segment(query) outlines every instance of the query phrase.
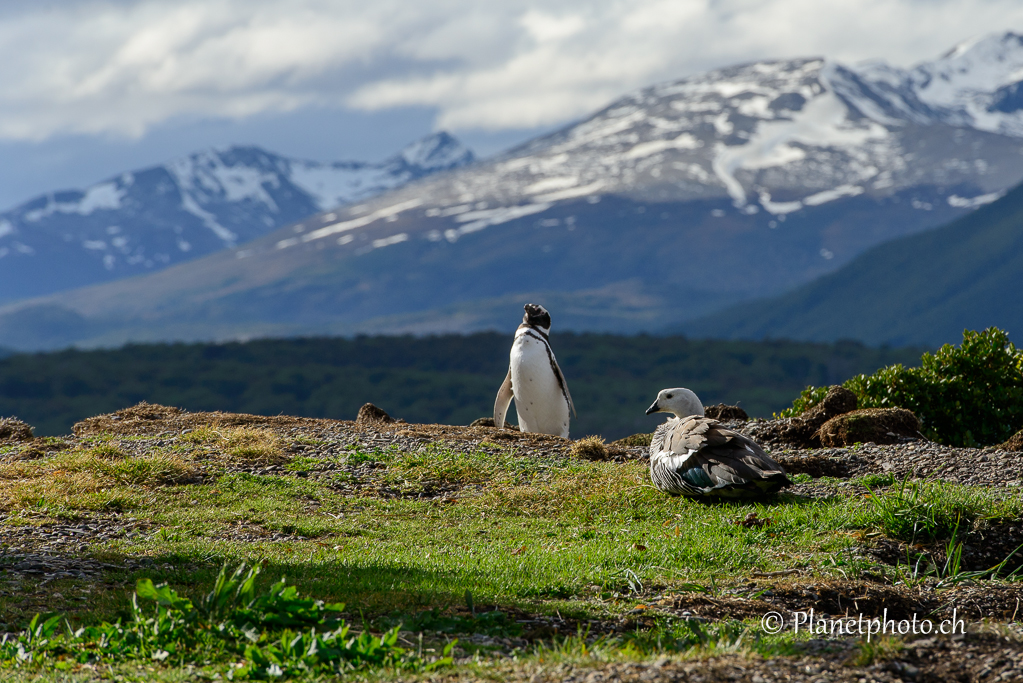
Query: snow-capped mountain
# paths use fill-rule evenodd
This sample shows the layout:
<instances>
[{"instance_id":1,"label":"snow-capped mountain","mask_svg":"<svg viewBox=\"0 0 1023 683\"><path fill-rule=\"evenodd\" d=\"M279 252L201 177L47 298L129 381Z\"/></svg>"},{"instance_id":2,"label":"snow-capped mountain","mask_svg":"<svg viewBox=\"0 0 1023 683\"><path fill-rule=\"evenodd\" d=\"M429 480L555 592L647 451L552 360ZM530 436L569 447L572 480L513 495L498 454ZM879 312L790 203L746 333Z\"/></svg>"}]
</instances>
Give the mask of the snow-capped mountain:
<instances>
[{"instance_id":1,"label":"snow-capped mountain","mask_svg":"<svg viewBox=\"0 0 1023 683\"><path fill-rule=\"evenodd\" d=\"M285 158L255 147L236 147L199 152L161 165L120 175L84 189L58 192L38 197L0 215L0 300L12 300L155 270L251 240L310 215L373 196L434 172L471 163L473 154L447 133L437 133L408 146L393 157L381 163L350 162L322 163Z\"/></svg>"},{"instance_id":2,"label":"snow-capped mountain","mask_svg":"<svg viewBox=\"0 0 1023 683\"><path fill-rule=\"evenodd\" d=\"M0 346L79 342L115 344L128 339L205 339L274 334L470 330L516 323L524 297L558 306L558 329L655 330L746 300L776 294L831 272L875 244L937 226L995 199L1023 178L1023 103L1010 94L1023 83L1023 37L1007 34L965 43L932 62L905 71L878 63L851 66L820 58L768 61L726 68L631 93L587 119L484 162L417 180L359 203L312 216L241 246L128 283L116 283L6 308L6 320L17 321L20 337L0 336ZM57 340L48 332L56 319L69 332Z\"/></svg>"},{"instance_id":3,"label":"snow-capped mountain","mask_svg":"<svg viewBox=\"0 0 1023 683\"><path fill-rule=\"evenodd\" d=\"M956 208L988 202L1020 176L1004 178L1004 171L1018 169L1016 149L999 153L1000 138L976 133L1023 137L1023 71L1023 37L1011 33L963 44L939 59L905 71L877 63L851 67L820 58L755 63L720 70L639 91L616 102L587 121L520 147L487 168L459 174L458 181L408 190L444 210L466 203L464 197L505 205L540 204L611 193L654 201L729 197L736 208L748 214L760 210L778 216L857 194L889 195L905 187L924 185L951 190L944 202ZM951 144L919 139L920 128L938 125L953 127ZM954 194L961 183L984 193L968 197Z\"/></svg>"},{"instance_id":4,"label":"snow-capped mountain","mask_svg":"<svg viewBox=\"0 0 1023 683\"><path fill-rule=\"evenodd\" d=\"M919 122L941 121L953 125L1016 136L1023 135L1023 94L1020 84L1023 79L1023 36L1009 32L1004 34L987 36L961 43L939 59L922 64L911 70L894 69L881 63L863 65L857 73L869 83L874 94L880 95L903 116Z\"/></svg>"}]
</instances>

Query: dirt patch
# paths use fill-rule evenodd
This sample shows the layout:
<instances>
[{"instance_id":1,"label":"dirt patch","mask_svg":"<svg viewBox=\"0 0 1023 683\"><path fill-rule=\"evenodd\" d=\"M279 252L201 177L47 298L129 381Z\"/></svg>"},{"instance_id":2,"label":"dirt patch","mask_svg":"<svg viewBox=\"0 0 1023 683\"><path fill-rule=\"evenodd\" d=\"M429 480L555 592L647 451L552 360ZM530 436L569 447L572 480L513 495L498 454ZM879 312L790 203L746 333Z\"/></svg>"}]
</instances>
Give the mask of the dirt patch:
<instances>
[{"instance_id":1,"label":"dirt patch","mask_svg":"<svg viewBox=\"0 0 1023 683\"><path fill-rule=\"evenodd\" d=\"M481 427L470 427L446 425L412 425L401 422L385 423L381 422L359 423L350 421L283 416L265 416L219 412L188 412L181 409L142 403L137 406L110 414L89 418L74 425L73 432L79 437L107 434L131 436L162 436L206 426L242 426L268 429L287 435L299 433L330 436L347 435L364 437L369 442L388 442L397 438L400 433L413 431L422 438L480 442L498 440L509 441L531 447L544 447L565 450L572 442L557 436Z\"/></svg>"},{"instance_id":2,"label":"dirt patch","mask_svg":"<svg viewBox=\"0 0 1023 683\"><path fill-rule=\"evenodd\" d=\"M821 426L815 436L823 446L827 447L852 445L856 443L872 442L878 444L894 444L924 438L920 431L921 425L919 420L912 411L900 408L876 408L870 409L854 410L831 418Z\"/></svg>"},{"instance_id":3,"label":"dirt patch","mask_svg":"<svg viewBox=\"0 0 1023 683\"><path fill-rule=\"evenodd\" d=\"M782 455L774 457L775 461L782 465L788 475L807 474L814 478L826 477L845 478L852 475L854 464L846 460L817 454L805 454L788 456Z\"/></svg>"},{"instance_id":4,"label":"dirt patch","mask_svg":"<svg viewBox=\"0 0 1023 683\"><path fill-rule=\"evenodd\" d=\"M24 460L35 460L57 452L71 448L72 444L67 441L61 439L45 438L20 441L20 449L11 451L0 458L0 462L6 462Z\"/></svg>"},{"instance_id":5,"label":"dirt patch","mask_svg":"<svg viewBox=\"0 0 1023 683\"><path fill-rule=\"evenodd\" d=\"M663 596L650 603L650 616L636 616L631 626L652 626L659 612L682 617L697 617L710 620L762 618L769 611L780 612L786 620L791 620L794 613L813 609L817 616L861 615L865 618L886 617L895 620L918 618L950 618L954 610L957 617L974 622L986 619L1006 621L1023 619L1023 585L985 582L983 586L960 586L939 590L933 581L915 587L899 586L861 580L827 580L787 579L773 584L752 582L734 594L711 595L700 592L685 592Z\"/></svg>"},{"instance_id":6,"label":"dirt patch","mask_svg":"<svg viewBox=\"0 0 1023 683\"><path fill-rule=\"evenodd\" d=\"M819 640L812 640L800 646L796 656L765 659L740 655L728 655L688 660L664 658L656 662L572 663L539 663L527 667L509 662L496 671L487 671L489 680L526 681L533 683L661 683L685 681L696 683L774 683L784 681L794 683L891 683L909 681L920 683L952 683L980 681L1019 681L1023 675L1023 647L1017 639L991 633L970 633L965 636L920 639L906 644L904 648L867 665L855 665L852 660L858 650L853 643ZM475 680L476 672L442 676L445 681Z\"/></svg>"},{"instance_id":7,"label":"dirt patch","mask_svg":"<svg viewBox=\"0 0 1023 683\"><path fill-rule=\"evenodd\" d=\"M920 611L921 603L918 596L892 586L861 581L819 581L810 583L787 583L765 587L753 583L746 587L747 596L731 595L713 596L703 593L682 593L662 598L655 603L667 611L684 617L695 616L713 620L759 618L770 611L780 611L787 616L794 612L812 609L819 615L843 615L849 613L861 614L865 617L881 616L887 607L890 616L906 614L911 616L914 611Z\"/></svg>"},{"instance_id":8,"label":"dirt patch","mask_svg":"<svg viewBox=\"0 0 1023 683\"><path fill-rule=\"evenodd\" d=\"M817 448L822 446L817 432L828 420L856 409L857 399L852 391L836 385L830 387L824 399L801 415L797 417L766 421L753 421L746 431L747 435L764 444L788 444L804 448Z\"/></svg>"},{"instance_id":9,"label":"dirt patch","mask_svg":"<svg viewBox=\"0 0 1023 683\"><path fill-rule=\"evenodd\" d=\"M483 427L495 428L494 417L483 417L475 420L468 426L472 428ZM518 425L513 425L506 420L502 429L520 431Z\"/></svg>"},{"instance_id":10,"label":"dirt patch","mask_svg":"<svg viewBox=\"0 0 1023 683\"><path fill-rule=\"evenodd\" d=\"M1019 452L1023 450L1023 430L1020 430L1003 444L999 446L999 450Z\"/></svg>"},{"instance_id":11,"label":"dirt patch","mask_svg":"<svg viewBox=\"0 0 1023 683\"><path fill-rule=\"evenodd\" d=\"M92 417L75 424L72 429L75 436L82 437L106 433L126 435L153 434L163 431L185 414L183 409L142 402L135 406L111 413Z\"/></svg>"},{"instance_id":12,"label":"dirt patch","mask_svg":"<svg viewBox=\"0 0 1023 683\"><path fill-rule=\"evenodd\" d=\"M371 403L367 403L362 406L358 412L356 419L356 424L373 423L392 423L397 422L387 412Z\"/></svg>"},{"instance_id":13,"label":"dirt patch","mask_svg":"<svg viewBox=\"0 0 1023 683\"><path fill-rule=\"evenodd\" d=\"M707 683L729 682L762 683L788 681L807 683L917 682L924 683L946 683L950 681L1019 681L1023 672L1023 643L1017 630L984 626L979 620L1000 610L980 607L985 598L973 599L980 589L965 589L952 594L957 619L965 619L966 633L929 637L909 636L906 642L881 652L875 660L860 664L855 661L860 652L858 637L817 638L794 645L795 655L764 658L739 654L681 660L666 656L657 661L637 662L541 663L518 664L502 659L485 672L488 680L572 683L687 681ZM586 632L591 639L615 632L626 636L652 624L666 613L700 622L721 619L760 619L768 611L788 612L815 607L814 618L845 616L847 604L860 604L865 618L871 613L893 620L912 619L915 611L919 620L951 619L951 609L940 608L929 616L922 611L937 600L926 595L900 594L899 589L863 583L845 586L811 583L774 590L764 600L752 600L737 596L672 595L635 610L641 615L618 622L582 622L557 616L536 615L513 608L499 608L524 629L520 638L469 636L461 640L492 646L521 647L521 643ZM440 681L478 680L479 670L441 674ZM1013 598L995 592L994 601L1004 604ZM457 616L468 617L468 611L452 610ZM642 612L657 612L661 615L642 616ZM816 597L820 603L806 603Z\"/></svg>"},{"instance_id":14,"label":"dirt patch","mask_svg":"<svg viewBox=\"0 0 1023 683\"><path fill-rule=\"evenodd\" d=\"M705 417L725 421L737 420L738 421L748 421L749 417L745 410L735 405L717 404L705 407Z\"/></svg>"}]
</instances>

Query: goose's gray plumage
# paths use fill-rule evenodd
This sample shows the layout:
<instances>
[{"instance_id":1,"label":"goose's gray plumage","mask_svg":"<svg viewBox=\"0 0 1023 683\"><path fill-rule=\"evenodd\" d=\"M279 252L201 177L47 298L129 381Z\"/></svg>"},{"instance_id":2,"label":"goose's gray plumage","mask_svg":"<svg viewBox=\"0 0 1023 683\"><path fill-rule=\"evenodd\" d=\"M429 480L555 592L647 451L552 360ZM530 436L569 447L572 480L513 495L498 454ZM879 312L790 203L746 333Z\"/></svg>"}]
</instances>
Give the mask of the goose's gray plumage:
<instances>
[{"instance_id":1,"label":"goose's gray plumage","mask_svg":"<svg viewBox=\"0 0 1023 683\"><path fill-rule=\"evenodd\" d=\"M652 438L650 449L651 480L658 489L674 496L740 498L774 493L791 484L782 467L770 458L757 443L745 436L727 428L716 420L703 417L703 407L694 393L685 388L664 389L646 413L669 412L676 415L657 428Z\"/></svg>"}]
</instances>

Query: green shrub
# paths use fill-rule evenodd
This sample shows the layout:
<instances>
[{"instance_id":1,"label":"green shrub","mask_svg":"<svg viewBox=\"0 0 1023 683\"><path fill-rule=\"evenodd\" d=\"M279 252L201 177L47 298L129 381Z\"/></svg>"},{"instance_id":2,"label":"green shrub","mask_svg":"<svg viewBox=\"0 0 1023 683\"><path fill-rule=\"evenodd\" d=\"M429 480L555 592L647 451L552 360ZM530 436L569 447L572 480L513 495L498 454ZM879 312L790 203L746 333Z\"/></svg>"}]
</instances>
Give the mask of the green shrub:
<instances>
[{"instance_id":1,"label":"green shrub","mask_svg":"<svg viewBox=\"0 0 1023 683\"><path fill-rule=\"evenodd\" d=\"M901 407L913 411L923 424L923 433L932 440L950 445L974 447L1001 443L1023 427L1023 353L1008 341L1007 333L997 328L989 328L981 332L965 330L962 344L958 347L946 344L933 354L923 353L920 367L906 368L900 364L885 367L870 375L859 374L845 382L844 386L857 394L859 408ZM819 401L826 388L808 387L780 417L798 415Z\"/></svg>"}]
</instances>

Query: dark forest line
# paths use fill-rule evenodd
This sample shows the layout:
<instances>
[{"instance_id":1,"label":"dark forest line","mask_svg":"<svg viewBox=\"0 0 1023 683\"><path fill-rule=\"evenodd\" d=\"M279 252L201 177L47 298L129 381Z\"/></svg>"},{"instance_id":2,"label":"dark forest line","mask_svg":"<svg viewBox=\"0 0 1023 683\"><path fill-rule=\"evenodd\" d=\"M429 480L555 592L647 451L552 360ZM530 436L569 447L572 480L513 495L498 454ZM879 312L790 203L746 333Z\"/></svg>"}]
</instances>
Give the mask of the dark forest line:
<instances>
[{"instance_id":1,"label":"dark forest line","mask_svg":"<svg viewBox=\"0 0 1023 683\"><path fill-rule=\"evenodd\" d=\"M494 396L506 373L511 334L482 333L467 335L289 339L211 344L132 344L119 349L11 355L0 360L0 416L16 416L34 426L38 435L64 435L77 420L147 401L191 410L353 419L362 403L370 402L409 422L463 424L492 413ZM555 333L550 340L570 386L579 415L572 423L572 438L598 433L609 440L651 429L664 418L643 413L661 387L688 386L708 405L721 402L743 406L751 416L765 417L788 406L805 386L839 383L858 373L895 363L917 365L922 349L870 348L856 342L821 343L696 340L674 337Z\"/></svg>"}]
</instances>

